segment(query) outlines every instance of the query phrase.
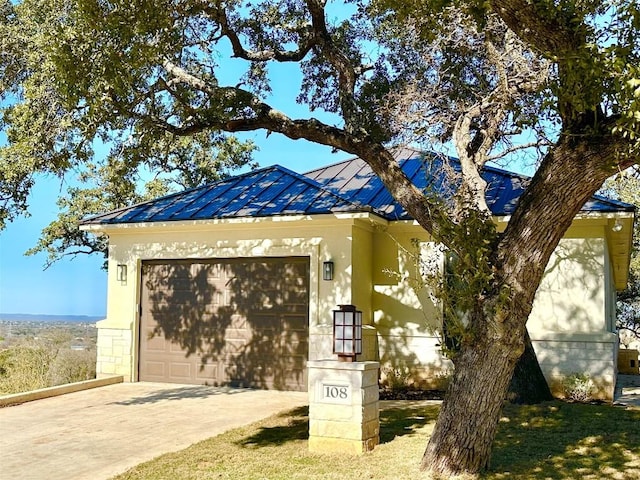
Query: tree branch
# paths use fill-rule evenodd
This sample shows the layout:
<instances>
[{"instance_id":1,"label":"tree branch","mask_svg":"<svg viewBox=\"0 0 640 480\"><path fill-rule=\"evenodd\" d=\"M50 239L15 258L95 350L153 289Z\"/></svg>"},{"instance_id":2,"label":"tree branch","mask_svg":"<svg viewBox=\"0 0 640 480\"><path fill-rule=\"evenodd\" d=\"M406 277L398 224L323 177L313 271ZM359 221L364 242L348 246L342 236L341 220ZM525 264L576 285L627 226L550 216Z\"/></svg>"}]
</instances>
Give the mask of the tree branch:
<instances>
[{"instance_id":1,"label":"tree branch","mask_svg":"<svg viewBox=\"0 0 640 480\"><path fill-rule=\"evenodd\" d=\"M325 20L324 0L306 0L312 19L312 25L318 42L317 46L325 57L334 68L338 75L338 85L341 108L346 130L350 133L355 134L361 131L358 119L358 108L356 103L354 94L358 75L350 60L335 44L327 28Z\"/></svg>"},{"instance_id":2,"label":"tree branch","mask_svg":"<svg viewBox=\"0 0 640 480\"><path fill-rule=\"evenodd\" d=\"M483 162L478 161L476 154L477 150L474 152L470 151L469 147L472 143L471 132L471 125L475 118L481 115L482 111L482 107L479 103L470 108L462 115L458 118L455 124L453 134L453 139L462 169L463 184L462 189L458 194L462 201L458 214L462 214L467 210L469 206L482 212L488 217L490 217L490 211L486 201L485 193L487 184L480 175L479 170Z\"/></svg>"},{"instance_id":3,"label":"tree branch","mask_svg":"<svg viewBox=\"0 0 640 480\"><path fill-rule=\"evenodd\" d=\"M335 148L358 156L368 163L390 192L422 227L437 237L442 229L441 223L446 216L440 205L428 199L406 176L391 153L380 144L365 136L353 134L344 129L325 124L316 119L292 119L264 102L249 92L238 88L213 86L194 76L169 61L165 61L164 66L167 72L180 81L215 98L224 97L229 101L242 97L242 104L252 109L253 115L225 119L217 118L205 120L182 126L176 126L163 119L138 114L136 118L142 121L152 122L156 127L161 128L177 135L190 135L208 129L217 129L232 133L243 131L263 130L280 133L291 139L303 139Z\"/></svg>"},{"instance_id":4,"label":"tree branch","mask_svg":"<svg viewBox=\"0 0 640 480\"><path fill-rule=\"evenodd\" d=\"M543 143L536 141L532 142L514 145L508 148L506 148L499 153L487 157L487 161L495 161L503 158L515 152L523 150L534 147L539 147L543 145L551 145L547 142Z\"/></svg>"},{"instance_id":5,"label":"tree branch","mask_svg":"<svg viewBox=\"0 0 640 480\"><path fill-rule=\"evenodd\" d=\"M306 25L304 29L298 32L301 38L300 45L296 50L269 50L255 51L245 49L238 35L234 29L230 24L224 5L218 5L216 1L216 6L209 4L203 7L203 11L209 15L212 19L220 25L221 35L227 37L231 44L234 57L257 62L275 61L282 62L298 62L304 59L311 49L318 43L314 31L310 25Z\"/></svg>"},{"instance_id":6,"label":"tree branch","mask_svg":"<svg viewBox=\"0 0 640 480\"><path fill-rule=\"evenodd\" d=\"M560 57L569 52L573 52L584 44L584 32L578 29L574 19L560 11L553 2L544 2L524 0L490 0L490 4L495 12L518 36L536 49L544 53L553 52Z\"/></svg>"},{"instance_id":7,"label":"tree branch","mask_svg":"<svg viewBox=\"0 0 640 480\"><path fill-rule=\"evenodd\" d=\"M526 291L525 285L533 277L542 276L554 247L560 240L579 211L608 177L619 169L624 169L638 161L634 158L625 157L617 166L619 159L617 153L628 146L628 141L617 134L603 135L596 143L593 138L580 141L564 136L550 149L521 197L502 237L499 250L503 256L496 263L503 265L507 276L518 279L518 283L511 286L518 292ZM615 120L610 118L603 126L605 132L613 127ZM523 298L523 305L532 302L533 298ZM564 208L558 209L559 204Z\"/></svg>"}]
</instances>

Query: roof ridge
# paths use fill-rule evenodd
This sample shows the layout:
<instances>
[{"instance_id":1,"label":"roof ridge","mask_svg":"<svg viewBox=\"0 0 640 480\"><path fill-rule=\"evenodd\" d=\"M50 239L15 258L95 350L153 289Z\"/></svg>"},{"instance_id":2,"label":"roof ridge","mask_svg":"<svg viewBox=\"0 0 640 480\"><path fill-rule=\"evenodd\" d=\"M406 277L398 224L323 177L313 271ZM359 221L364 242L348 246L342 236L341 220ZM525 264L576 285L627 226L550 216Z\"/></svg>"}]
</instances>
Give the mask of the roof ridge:
<instances>
[{"instance_id":1,"label":"roof ridge","mask_svg":"<svg viewBox=\"0 0 640 480\"><path fill-rule=\"evenodd\" d=\"M301 174L280 165L276 164L275 166L310 185L323 191L342 201L361 209L374 210L371 206L362 204L359 202L355 202L344 197L340 194L333 190L328 188L315 180L311 178L306 176L306 174ZM339 162L335 165L342 163L344 162Z\"/></svg>"}]
</instances>

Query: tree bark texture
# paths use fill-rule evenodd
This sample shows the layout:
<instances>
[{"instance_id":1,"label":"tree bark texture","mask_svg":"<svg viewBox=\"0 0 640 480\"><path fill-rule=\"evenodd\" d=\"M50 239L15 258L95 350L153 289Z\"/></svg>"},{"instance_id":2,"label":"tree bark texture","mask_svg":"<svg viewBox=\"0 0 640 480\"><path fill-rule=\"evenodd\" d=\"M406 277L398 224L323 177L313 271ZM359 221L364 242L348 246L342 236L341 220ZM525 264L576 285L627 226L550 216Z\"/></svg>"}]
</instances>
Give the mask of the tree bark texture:
<instances>
[{"instance_id":1,"label":"tree bark texture","mask_svg":"<svg viewBox=\"0 0 640 480\"><path fill-rule=\"evenodd\" d=\"M422 460L422 468L440 474L446 478L466 472L475 472L487 468L505 393L509 384L518 356L513 350L513 345L506 345L502 342L485 342L465 349L457 360L454 377L449 387L434 430Z\"/></svg>"}]
</instances>

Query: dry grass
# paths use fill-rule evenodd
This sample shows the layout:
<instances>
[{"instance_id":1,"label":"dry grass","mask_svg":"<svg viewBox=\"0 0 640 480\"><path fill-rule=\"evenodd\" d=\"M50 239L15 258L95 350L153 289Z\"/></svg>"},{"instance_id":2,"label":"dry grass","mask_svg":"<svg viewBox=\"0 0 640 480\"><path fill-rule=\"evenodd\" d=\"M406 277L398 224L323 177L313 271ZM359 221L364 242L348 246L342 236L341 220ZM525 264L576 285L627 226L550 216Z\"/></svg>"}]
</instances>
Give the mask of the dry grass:
<instances>
[{"instance_id":1,"label":"dry grass","mask_svg":"<svg viewBox=\"0 0 640 480\"><path fill-rule=\"evenodd\" d=\"M371 453L358 457L312 454L308 452L306 440L308 428L307 409L302 408L280 414L244 428L234 430L194 445L182 451L165 455L139 466L116 478L120 480L145 479L239 479L355 479L398 480L421 478L418 464L437 415L439 406L425 402L396 402L381 412L381 444ZM513 479L640 479L640 411L602 405L588 405L552 402L535 406L506 406L494 448L491 471L482 474L479 478L492 480Z\"/></svg>"}]
</instances>

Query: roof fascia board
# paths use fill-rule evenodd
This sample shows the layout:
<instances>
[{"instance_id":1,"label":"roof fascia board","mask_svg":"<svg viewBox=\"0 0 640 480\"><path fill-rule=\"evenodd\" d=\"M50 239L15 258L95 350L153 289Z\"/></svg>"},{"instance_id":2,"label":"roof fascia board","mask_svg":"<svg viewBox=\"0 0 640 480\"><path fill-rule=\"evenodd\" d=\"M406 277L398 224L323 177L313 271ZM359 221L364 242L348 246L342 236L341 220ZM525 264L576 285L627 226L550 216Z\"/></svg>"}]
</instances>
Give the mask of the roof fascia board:
<instances>
[{"instance_id":1,"label":"roof fascia board","mask_svg":"<svg viewBox=\"0 0 640 480\"><path fill-rule=\"evenodd\" d=\"M347 223L357 220L366 220L374 223L387 225L388 221L374 213L366 212L357 212L353 213L343 213L308 215L289 215L262 217L250 217L219 219L172 221L162 222L146 222L111 224L86 224L80 226L80 230L95 233L104 233L146 230L152 229L156 230L191 229L205 229L215 226L234 228L258 224L268 224L285 228L296 222L313 222L317 225L320 224L335 225L336 221Z\"/></svg>"}]
</instances>

